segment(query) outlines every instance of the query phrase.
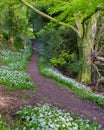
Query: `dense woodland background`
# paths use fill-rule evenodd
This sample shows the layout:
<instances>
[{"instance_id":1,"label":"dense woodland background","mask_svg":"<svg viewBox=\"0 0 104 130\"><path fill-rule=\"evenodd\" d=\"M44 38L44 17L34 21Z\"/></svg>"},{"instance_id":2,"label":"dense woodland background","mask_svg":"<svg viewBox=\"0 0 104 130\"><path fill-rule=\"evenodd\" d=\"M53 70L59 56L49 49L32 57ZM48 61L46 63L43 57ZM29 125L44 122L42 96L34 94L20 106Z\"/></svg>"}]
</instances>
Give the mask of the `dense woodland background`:
<instances>
[{"instance_id":1,"label":"dense woodland background","mask_svg":"<svg viewBox=\"0 0 104 130\"><path fill-rule=\"evenodd\" d=\"M47 0L41 0L37 1L31 0L23 1L25 0L9 0L11 1L5 0L6 1L1 0L0 3L0 48L8 47L15 50L17 48L26 48L27 39L34 39L43 45L45 52L45 56L47 61L53 65L63 73L68 76L74 78L78 81L88 85L92 83L97 91L99 85L103 87L104 77L104 34L104 15L103 17L104 9L104 4L103 0L64 0L66 1L58 0L51 0L47 2Z\"/></svg>"}]
</instances>

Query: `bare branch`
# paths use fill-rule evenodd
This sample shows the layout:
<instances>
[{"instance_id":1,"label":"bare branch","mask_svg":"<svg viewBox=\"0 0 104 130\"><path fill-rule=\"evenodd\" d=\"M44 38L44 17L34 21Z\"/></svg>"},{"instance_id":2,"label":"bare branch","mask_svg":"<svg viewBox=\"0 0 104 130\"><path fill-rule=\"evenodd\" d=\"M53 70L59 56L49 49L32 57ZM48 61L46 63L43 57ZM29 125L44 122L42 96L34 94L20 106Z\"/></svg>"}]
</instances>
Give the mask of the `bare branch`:
<instances>
[{"instance_id":1,"label":"bare branch","mask_svg":"<svg viewBox=\"0 0 104 130\"><path fill-rule=\"evenodd\" d=\"M104 66L104 64L102 63L99 64L102 66Z\"/></svg>"},{"instance_id":2,"label":"bare branch","mask_svg":"<svg viewBox=\"0 0 104 130\"><path fill-rule=\"evenodd\" d=\"M96 56L96 59L102 62L104 62L104 58L99 56Z\"/></svg>"},{"instance_id":3,"label":"bare branch","mask_svg":"<svg viewBox=\"0 0 104 130\"><path fill-rule=\"evenodd\" d=\"M99 76L97 81L96 82L95 88L97 92L97 88L100 83L104 82L104 77L100 74L99 70L95 64L92 64L98 74L98 76Z\"/></svg>"},{"instance_id":4,"label":"bare branch","mask_svg":"<svg viewBox=\"0 0 104 130\"><path fill-rule=\"evenodd\" d=\"M104 77L102 76L99 80L98 78L98 83L104 82Z\"/></svg>"},{"instance_id":5,"label":"bare branch","mask_svg":"<svg viewBox=\"0 0 104 130\"><path fill-rule=\"evenodd\" d=\"M95 64L92 64L93 66L96 70L99 76L100 78L101 76L101 75L98 69Z\"/></svg>"}]
</instances>

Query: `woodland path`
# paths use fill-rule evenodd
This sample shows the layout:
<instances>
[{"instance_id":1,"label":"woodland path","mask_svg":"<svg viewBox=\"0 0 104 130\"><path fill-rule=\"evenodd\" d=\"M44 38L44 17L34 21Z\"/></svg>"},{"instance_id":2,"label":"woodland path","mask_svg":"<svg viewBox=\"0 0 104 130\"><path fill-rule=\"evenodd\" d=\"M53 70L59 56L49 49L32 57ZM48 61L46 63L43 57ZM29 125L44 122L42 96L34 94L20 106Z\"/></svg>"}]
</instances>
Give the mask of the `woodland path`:
<instances>
[{"instance_id":1,"label":"woodland path","mask_svg":"<svg viewBox=\"0 0 104 130\"><path fill-rule=\"evenodd\" d=\"M50 103L54 105L54 106L58 106L59 108L64 109L71 112L86 116L89 119L93 121L94 119L104 127L104 108L101 107L94 103L90 101L85 99L81 99L81 98L71 93L69 89L57 83L53 80L48 78L44 78L44 77L40 75L37 64L38 60L38 44L36 43L34 43L35 50L29 64L27 72L31 75L30 76L35 84L37 85L36 89L32 90L17 90L12 92L8 92L8 91L5 87L1 86L0 89L0 113L4 114L8 114L13 116L15 112L21 108L22 107L29 105L33 106L37 104L38 102L42 101L45 103Z\"/></svg>"}]
</instances>

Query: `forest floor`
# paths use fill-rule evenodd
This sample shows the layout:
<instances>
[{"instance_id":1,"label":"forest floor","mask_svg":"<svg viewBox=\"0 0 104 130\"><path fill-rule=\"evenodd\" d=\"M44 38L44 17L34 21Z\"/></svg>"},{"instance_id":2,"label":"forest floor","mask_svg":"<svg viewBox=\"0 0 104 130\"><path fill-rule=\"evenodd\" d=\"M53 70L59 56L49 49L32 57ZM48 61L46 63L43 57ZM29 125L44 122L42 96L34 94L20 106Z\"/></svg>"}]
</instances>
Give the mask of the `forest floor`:
<instances>
[{"instance_id":1,"label":"forest floor","mask_svg":"<svg viewBox=\"0 0 104 130\"><path fill-rule=\"evenodd\" d=\"M60 84L59 84L53 80L42 76L41 75L39 71L37 63L38 61L38 45L36 44L34 44L35 48L35 50L29 64L27 72L29 74L33 81L37 86L36 88L31 90L32 89L18 90L12 91L8 91L6 87L2 85L0 85L0 114L15 117L15 113L22 108L29 105L34 106L38 103L42 101L44 103L50 103L62 109L78 114L86 116L89 119L93 121L94 119L104 127L104 108L99 106L91 101L84 99L81 98L71 93L70 89Z\"/></svg>"}]
</instances>

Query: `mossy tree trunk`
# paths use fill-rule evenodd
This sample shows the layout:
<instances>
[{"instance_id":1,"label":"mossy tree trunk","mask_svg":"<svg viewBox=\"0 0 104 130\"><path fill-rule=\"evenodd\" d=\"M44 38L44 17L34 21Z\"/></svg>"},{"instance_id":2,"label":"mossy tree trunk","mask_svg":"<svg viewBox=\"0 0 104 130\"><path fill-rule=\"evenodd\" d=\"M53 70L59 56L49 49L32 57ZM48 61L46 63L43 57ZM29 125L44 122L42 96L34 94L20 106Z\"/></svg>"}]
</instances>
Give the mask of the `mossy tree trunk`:
<instances>
[{"instance_id":1,"label":"mossy tree trunk","mask_svg":"<svg viewBox=\"0 0 104 130\"><path fill-rule=\"evenodd\" d=\"M91 55L93 51L95 43L95 38L97 27L97 23L99 15L99 12L98 12L94 14L91 18L86 21L87 22L83 24L83 27L82 25L77 23L79 29L80 29L79 31L81 32L82 29L83 33L83 37L81 38L78 37L78 41L79 55L80 60L82 60L81 68L79 72L79 77L78 77L80 82L87 84L91 83L91 76L92 72L91 68L92 64L92 60Z\"/></svg>"}]
</instances>

